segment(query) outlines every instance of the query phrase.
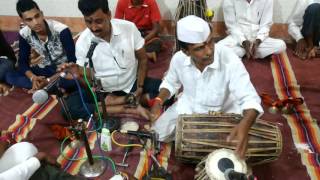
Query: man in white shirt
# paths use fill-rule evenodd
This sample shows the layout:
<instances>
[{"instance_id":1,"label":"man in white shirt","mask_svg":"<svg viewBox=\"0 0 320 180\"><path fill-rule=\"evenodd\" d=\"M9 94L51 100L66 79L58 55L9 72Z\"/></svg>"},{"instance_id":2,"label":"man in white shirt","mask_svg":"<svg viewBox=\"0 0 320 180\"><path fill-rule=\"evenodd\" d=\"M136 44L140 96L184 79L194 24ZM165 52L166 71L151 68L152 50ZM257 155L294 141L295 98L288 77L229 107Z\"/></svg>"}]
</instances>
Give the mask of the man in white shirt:
<instances>
[{"instance_id":1,"label":"man in white shirt","mask_svg":"<svg viewBox=\"0 0 320 180\"><path fill-rule=\"evenodd\" d=\"M218 43L232 48L237 55L242 58L245 54L247 59L256 58L263 58L272 54L278 54L286 49L286 46L283 40L271 38L270 39L269 34L270 28L272 24L273 8L273 0L223 0L223 10L225 23L227 27L227 31L229 35Z\"/></svg>"},{"instance_id":2,"label":"man in white shirt","mask_svg":"<svg viewBox=\"0 0 320 180\"><path fill-rule=\"evenodd\" d=\"M80 180L84 178L82 178L73 176L66 173L59 169L56 160L52 157L43 152L38 152L38 149L32 144L27 142L23 142L17 143L9 147L7 140L3 140L3 137L1 137L0 142L0 180L28 180L26 179L37 180L39 179L44 180L48 179L63 180Z\"/></svg>"},{"instance_id":3,"label":"man in white shirt","mask_svg":"<svg viewBox=\"0 0 320 180\"><path fill-rule=\"evenodd\" d=\"M316 56L320 54L319 50L320 40L320 0L298 0L294 9L293 13L290 17L288 24L289 24L288 29L289 34L295 39L296 43L295 53L299 58L304 59L308 59Z\"/></svg>"},{"instance_id":4,"label":"man in white shirt","mask_svg":"<svg viewBox=\"0 0 320 180\"><path fill-rule=\"evenodd\" d=\"M263 113L259 96L251 83L249 75L239 57L229 48L214 44L213 41L208 23L199 17L193 16L188 16L177 21L177 37L182 50L177 52L172 58L169 69L160 86L160 91L158 97L156 97L151 111L155 119L160 115L160 111L164 101L171 97L183 86L183 91L177 102L167 109L155 122L153 128L158 133L161 141L170 141L175 130L176 120L180 114L205 113L212 111L227 113L243 113L243 119L232 131L228 140L238 140L236 151L241 157L244 157L248 139L248 132L252 124L259 114Z\"/></svg>"},{"instance_id":5,"label":"man in white shirt","mask_svg":"<svg viewBox=\"0 0 320 180\"><path fill-rule=\"evenodd\" d=\"M80 76L83 76L83 67L88 68L89 65L87 55L93 41L98 43L93 52L92 57L92 61L95 78L100 79L103 90L117 96L123 96L133 92L138 98L144 93L148 93L152 97L157 95L161 80L146 78L147 72L147 58L144 46L144 40L137 28L132 22L118 19L112 19L107 0L98 0L94 1L88 0L79 0L78 6L84 17L87 28L81 34L76 43L76 51L77 63L80 67ZM107 106L107 111L110 113L134 111L134 109L125 107L123 98L120 99L108 98L113 100L106 101ZM146 113L140 113L147 119Z\"/></svg>"}]
</instances>

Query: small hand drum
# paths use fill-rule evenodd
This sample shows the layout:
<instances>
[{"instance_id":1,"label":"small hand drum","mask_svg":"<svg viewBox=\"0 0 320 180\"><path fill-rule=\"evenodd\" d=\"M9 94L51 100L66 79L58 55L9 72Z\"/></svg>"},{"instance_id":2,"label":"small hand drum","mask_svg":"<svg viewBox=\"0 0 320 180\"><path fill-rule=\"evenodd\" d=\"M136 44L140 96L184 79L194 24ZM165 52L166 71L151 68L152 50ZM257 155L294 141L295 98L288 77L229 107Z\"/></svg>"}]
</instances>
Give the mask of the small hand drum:
<instances>
[{"instance_id":1,"label":"small hand drum","mask_svg":"<svg viewBox=\"0 0 320 180\"><path fill-rule=\"evenodd\" d=\"M235 143L229 143L225 141L231 131L239 122L242 118L242 115L232 114L223 114L219 113L219 114L210 115L206 114L184 115L180 115L178 119L176 128L175 155L177 159L189 163L198 163L207 155L215 150L220 148L235 149ZM282 138L281 133L277 125L260 119L258 119L252 126L249 132L249 139L247 153L246 152L247 163L251 165L259 164L269 162L277 159L282 151Z\"/></svg>"},{"instance_id":2,"label":"small hand drum","mask_svg":"<svg viewBox=\"0 0 320 180\"><path fill-rule=\"evenodd\" d=\"M246 174L247 172L247 166L244 160L239 159L234 153L232 150L226 149L218 149L211 153L206 157L197 165L195 170L196 174L194 179L199 180L225 180L225 173L227 169L233 169L234 171Z\"/></svg>"}]
</instances>

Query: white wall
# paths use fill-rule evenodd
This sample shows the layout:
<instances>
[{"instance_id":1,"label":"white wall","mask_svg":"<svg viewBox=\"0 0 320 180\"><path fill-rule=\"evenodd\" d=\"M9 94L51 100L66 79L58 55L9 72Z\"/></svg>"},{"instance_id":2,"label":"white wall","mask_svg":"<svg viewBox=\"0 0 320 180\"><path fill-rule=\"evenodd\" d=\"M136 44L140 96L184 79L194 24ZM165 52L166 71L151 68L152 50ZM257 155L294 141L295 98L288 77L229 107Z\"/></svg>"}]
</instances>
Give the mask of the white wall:
<instances>
[{"instance_id":1,"label":"white wall","mask_svg":"<svg viewBox=\"0 0 320 180\"><path fill-rule=\"evenodd\" d=\"M44 12L46 16L72 17L81 17L81 14L77 7L78 0L35 0ZM274 0L274 22L279 23L286 23L294 5L297 0ZM177 0L157 0L159 6L163 17L163 19L173 19L175 12L177 6L179 1ZM0 15L13 15L13 16L17 15L15 9L15 4L17 0L0 0ZM222 3L222 0L207 0L208 8L215 10L215 16L214 20L223 21L223 15L221 7ZM109 6L113 13L114 13L117 0L109 0Z\"/></svg>"}]
</instances>

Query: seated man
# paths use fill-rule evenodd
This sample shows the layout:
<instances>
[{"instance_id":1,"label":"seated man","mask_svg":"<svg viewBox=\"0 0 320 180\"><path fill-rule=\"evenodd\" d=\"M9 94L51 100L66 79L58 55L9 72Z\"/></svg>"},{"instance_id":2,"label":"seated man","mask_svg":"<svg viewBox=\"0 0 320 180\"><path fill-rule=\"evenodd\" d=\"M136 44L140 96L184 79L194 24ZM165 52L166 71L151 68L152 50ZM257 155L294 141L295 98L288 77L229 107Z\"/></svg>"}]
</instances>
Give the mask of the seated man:
<instances>
[{"instance_id":1,"label":"seated man","mask_svg":"<svg viewBox=\"0 0 320 180\"><path fill-rule=\"evenodd\" d=\"M46 84L46 77L49 77L55 74L57 65L66 62L74 62L76 61L74 44L70 30L67 26L57 21L45 19L42 12L33 0L19 0L16 5L17 11L22 20L27 25L19 31L19 52L18 71L13 72L6 74L6 79L9 84L22 88L31 89L30 93L40 88ZM37 64L30 65L30 61L31 49L33 49L44 58ZM63 81L61 84L66 87L73 85L73 82Z\"/></svg>"},{"instance_id":2,"label":"seated man","mask_svg":"<svg viewBox=\"0 0 320 180\"><path fill-rule=\"evenodd\" d=\"M154 62L157 60L156 53L160 52L162 42L158 37L160 29L160 25L159 23L161 19L161 15L156 0L119 0L116 7L115 18L128 20L134 23L138 28L145 40L145 48L149 59L153 60Z\"/></svg>"},{"instance_id":3,"label":"seated man","mask_svg":"<svg viewBox=\"0 0 320 180\"><path fill-rule=\"evenodd\" d=\"M223 0L223 10L225 22L229 35L224 39L219 42L219 44L227 46L233 49L237 55L241 58L245 55L247 59L256 58L263 58L272 54L278 54L286 49L286 46L283 40L275 39L269 37L270 28L272 24L273 8L273 0L258 1L256 0Z\"/></svg>"},{"instance_id":4,"label":"seated man","mask_svg":"<svg viewBox=\"0 0 320 180\"><path fill-rule=\"evenodd\" d=\"M47 180L51 179L60 180L79 180L85 178L76 177L68 174L59 169L57 166L59 166L54 158L50 156L43 152L38 152L37 148L33 144L26 142L21 142L10 146L10 142L9 138L5 136L0 136L0 179L3 180L28 180L26 179L35 180Z\"/></svg>"},{"instance_id":5,"label":"seated man","mask_svg":"<svg viewBox=\"0 0 320 180\"><path fill-rule=\"evenodd\" d=\"M73 64L65 64L61 69L67 68L80 78L84 77L84 69L85 67L89 78L93 76L100 81L104 91L110 94L106 99L107 113L138 113L148 119L149 118L145 111L138 105L138 109L134 108L127 108L124 96L130 93L134 93L139 99L143 93L148 93L151 98L158 94L158 90L161 80L146 78L147 72L147 59L144 47L144 40L135 25L131 22L118 19L111 19L111 14L109 9L107 0L79 0L78 6L84 17L85 22L88 28L82 32L76 43L76 47L77 65ZM91 70L94 69L94 74L90 74L90 70L87 65L91 66L87 56L93 49L91 45L94 40L98 42L92 54L92 65Z\"/></svg>"},{"instance_id":6,"label":"seated man","mask_svg":"<svg viewBox=\"0 0 320 180\"><path fill-rule=\"evenodd\" d=\"M319 49L320 41L320 0L299 0L296 4L295 8L292 15L290 16L288 30L289 34L294 38L296 42L295 55L302 59L308 59L320 55Z\"/></svg>"},{"instance_id":7,"label":"seated man","mask_svg":"<svg viewBox=\"0 0 320 180\"><path fill-rule=\"evenodd\" d=\"M6 40L2 33L1 29L0 32L0 95L7 95L10 88L11 87L7 85L5 81L5 77L6 73L13 70L15 66L16 60L16 58L13 50Z\"/></svg>"},{"instance_id":8,"label":"seated man","mask_svg":"<svg viewBox=\"0 0 320 180\"><path fill-rule=\"evenodd\" d=\"M160 141L171 141L174 134L177 119L180 114L207 113L211 111L227 113L242 113L243 118L237 126L232 131L228 139L237 141L236 153L244 157L246 150L248 139L248 132L251 126L259 114L263 113L259 96L251 83L249 75L240 59L237 56L230 48L214 44L212 36L210 36L210 29L208 23L201 18L191 15L180 19L177 23L177 36L178 42L182 50L178 51L172 58L169 69L160 86L160 91L158 97L156 97L151 112L156 119L159 116L163 102L179 91L182 86L183 88L182 94L175 103L164 112L155 122L153 128L159 135Z\"/></svg>"}]
</instances>

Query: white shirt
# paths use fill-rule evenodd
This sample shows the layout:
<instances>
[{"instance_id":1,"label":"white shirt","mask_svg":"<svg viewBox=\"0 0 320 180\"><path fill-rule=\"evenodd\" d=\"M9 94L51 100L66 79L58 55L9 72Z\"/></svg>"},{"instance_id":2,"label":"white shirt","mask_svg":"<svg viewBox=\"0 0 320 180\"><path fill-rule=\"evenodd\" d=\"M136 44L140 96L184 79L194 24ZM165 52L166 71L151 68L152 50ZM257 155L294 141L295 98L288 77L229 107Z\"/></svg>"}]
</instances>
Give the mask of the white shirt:
<instances>
[{"instance_id":1,"label":"white shirt","mask_svg":"<svg viewBox=\"0 0 320 180\"><path fill-rule=\"evenodd\" d=\"M225 23L227 27L228 31L237 42L241 45L243 41L248 40L253 41L251 40L260 39L264 41L269 35L270 28L272 24L273 8L273 0L251 0L250 4L245 0L223 0L223 10Z\"/></svg>"},{"instance_id":2,"label":"white shirt","mask_svg":"<svg viewBox=\"0 0 320 180\"><path fill-rule=\"evenodd\" d=\"M320 3L320 0L297 0L296 5L293 11L293 14L289 17L291 17L288 22L288 31L291 36L297 41L298 41L303 38L301 31L303 23L303 17L305 13L305 11L310 4L316 3Z\"/></svg>"},{"instance_id":3,"label":"white shirt","mask_svg":"<svg viewBox=\"0 0 320 180\"><path fill-rule=\"evenodd\" d=\"M170 92L171 96L177 92L183 86L183 91L177 102L177 109L178 114L207 113L210 111L215 111L229 113L237 113L241 114L243 110L253 108L262 114L263 110L260 104L261 102L260 98L250 81L249 75L239 57L230 49L226 47L215 45L214 56L214 62L206 67L202 72L195 67L190 57L186 56L182 51L177 52L172 58L168 72L159 88L167 88Z\"/></svg>"},{"instance_id":4,"label":"white shirt","mask_svg":"<svg viewBox=\"0 0 320 180\"><path fill-rule=\"evenodd\" d=\"M31 157L25 161L1 173L0 174L0 180L26 180L30 178L39 167L40 169L40 162L37 158L33 157Z\"/></svg>"},{"instance_id":5,"label":"white shirt","mask_svg":"<svg viewBox=\"0 0 320 180\"><path fill-rule=\"evenodd\" d=\"M40 166L40 162L37 158L33 157L38 151L36 147L32 144L27 142L21 142L15 144L8 148L0 158L0 180L25 180L29 179Z\"/></svg>"},{"instance_id":6,"label":"white shirt","mask_svg":"<svg viewBox=\"0 0 320 180\"><path fill-rule=\"evenodd\" d=\"M95 71L95 77L101 80L102 86L105 90L109 92L116 91L124 91L128 93L132 88L137 76L138 62L135 56L135 51L141 49L144 45L144 39L142 38L140 33L134 24L128 21L116 19L111 20L112 29L112 33L111 37L110 42L104 40L99 38L100 42L95 49L92 58L93 64ZM84 66L84 63L89 61L86 57L88 51L93 37L97 38L88 28L82 32L79 38L76 43L76 52L77 62L80 66Z\"/></svg>"}]
</instances>

